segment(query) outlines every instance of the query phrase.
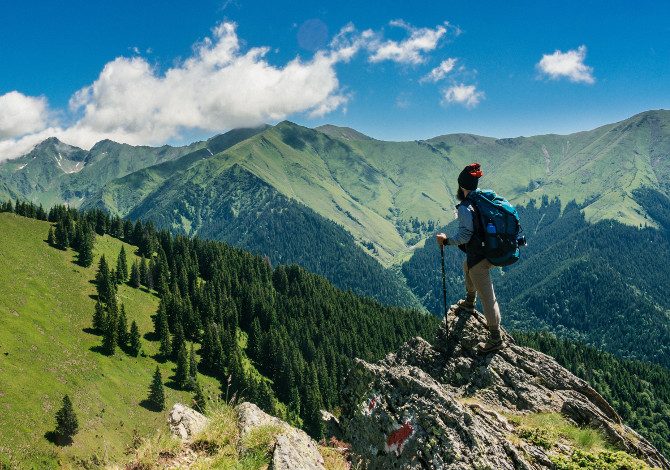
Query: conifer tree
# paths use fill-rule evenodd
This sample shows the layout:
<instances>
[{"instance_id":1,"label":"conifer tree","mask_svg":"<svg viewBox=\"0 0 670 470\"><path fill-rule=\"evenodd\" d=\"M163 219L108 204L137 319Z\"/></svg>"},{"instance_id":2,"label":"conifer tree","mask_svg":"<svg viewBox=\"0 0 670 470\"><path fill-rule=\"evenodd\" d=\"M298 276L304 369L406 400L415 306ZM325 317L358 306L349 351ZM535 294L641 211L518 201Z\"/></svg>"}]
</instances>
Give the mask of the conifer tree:
<instances>
[{"instance_id":1,"label":"conifer tree","mask_svg":"<svg viewBox=\"0 0 670 470\"><path fill-rule=\"evenodd\" d=\"M55 246L63 250L67 249L69 245L69 238L67 228L63 220L61 218L56 225L54 234L55 242Z\"/></svg>"},{"instance_id":2,"label":"conifer tree","mask_svg":"<svg viewBox=\"0 0 670 470\"><path fill-rule=\"evenodd\" d=\"M83 228L84 222L78 222L75 227L74 234L72 239L70 245L74 250L78 251L82 243L83 237Z\"/></svg>"},{"instance_id":3,"label":"conifer tree","mask_svg":"<svg viewBox=\"0 0 670 470\"><path fill-rule=\"evenodd\" d=\"M156 322L156 333L158 334L160 342L160 347L159 351L160 355L164 358L170 357L172 352L167 316L165 309L159 307Z\"/></svg>"},{"instance_id":4,"label":"conifer tree","mask_svg":"<svg viewBox=\"0 0 670 470\"><path fill-rule=\"evenodd\" d=\"M181 348L185 343L185 338L183 329L180 322L177 322L174 329L174 333L172 341L171 348L173 359L177 359L179 352Z\"/></svg>"},{"instance_id":5,"label":"conifer tree","mask_svg":"<svg viewBox=\"0 0 670 470\"><path fill-rule=\"evenodd\" d=\"M81 239L78 245L78 262L81 266L85 267L89 267L93 262L93 258L94 236L93 232L87 226L82 229Z\"/></svg>"},{"instance_id":6,"label":"conifer tree","mask_svg":"<svg viewBox=\"0 0 670 470\"><path fill-rule=\"evenodd\" d=\"M290 415L294 420L301 415L301 401L300 394L297 387L291 387L288 404L288 410Z\"/></svg>"},{"instance_id":7,"label":"conifer tree","mask_svg":"<svg viewBox=\"0 0 670 470\"><path fill-rule=\"evenodd\" d=\"M124 304L121 304L119 313L117 321L117 343L122 349L127 347L129 337L128 333L127 318Z\"/></svg>"},{"instance_id":8,"label":"conifer tree","mask_svg":"<svg viewBox=\"0 0 670 470\"><path fill-rule=\"evenodd\" d=\"M50 246L55 246L55 238L54 231L53 227L50 227L49 230L48 234L47 241Z\"/></svg>"},{"instance_id":9,"label":"conifer tree","mask_svg":"<svg viewBox=\"0 0 670 470\"><path fill-rule=\"evenodd\" d=\"M251 328L251 333L249 339L249 350L251 358L256 361L260 361L263 355L262 352L262 335L260 322L258 318L259 317L255 317L252 323Z\"/></svg>"},{"instance_id":10,"label":"conifer tree","mask_svg":"<svg viewBox=\"0 0 670 470\"><path fill-rule=\"evenodd\" d=\"M316 370L314 367L309 367L308 378L304 411L304 418L305 430L314 438L318 440L323 437L324 426L321 417L321 410L323 406Z\"/></svg>"},{"instance_id":11,"label":"conifer tree","mask_svg":"<svg viewBox=\"0 0 670 470\"><path fill-rule=\"evenodd\" d=\"M98 298L102 303L107 303L111 297L110 286L111 285L109 267L107 263L106 259L104 255L102 255L99 261L98 268L96 275L96 283L98 294Z\"/></svg>"},{"instance_id":12,"label":"conifer tree","mask_svg":"<svg viewBox=\"0 0 670 470\"><path fill-rule=\"evenodd\" d=\"M103 332L105 324L105 312L104 307L100 301L98 300L95 305L95 308L92 321L92 328L97 332Z\"/></svg>"},{"instance_id":13,"label":"conifer tree","mask_svg":"<svg viewBox=\"0 0 670 470\"><path fill-rule=\"evenodd\" d=\"M135 288L139 288L141 285L141 278L140 274L139 265L137 261L136 261L132 264L131 268L130 277L130 285Z\"/></svg>"},{"instance_id":14,"label":"conifer tree","mask_svg":"<svg viewBox=\"0 0 670 470\"><path fill-rule=\"evenodd\" d=\"M152 408L156 411L162 411L165 407L165 402L164 389L162 381L162 377L159 369L157 365L150 387L148 401Z\"/></svg>"},{"instance_id":15,"label":"conifer tree","mask_svg":"<svg viewBox=\"0 0 670 470\"><path fill-rule=\"evenodd\" d=\"M130 341L129 350L130 355L136 357L139 355L141 348L141 338L138 327L134 319L131 324L130 332L130 336L129 343Z\"/></svg>"},{"instance_id":16,"label":"conifer tree","mask_svg":"<svg viewBox=\"0 0 670 470\"><path fill-rule=\"evenodd\" d=\"M149 283L148 276L148 268L146 258L143 256L141 260L139 268L140 278L140 282L142 286L148 287Z\"/></svg>"},{"instance_id":17,"label":"conifer tree","mask_svg":"<svg viewBox=\"0 0 670 470\"><path fill-rule=\"evenodd\" d=\"M105 321L105 325L103 333L102 347L106 355L114 355L117 344L117 320L115 312L108 312Z\"/></svg>"},{"instance_id":18,"label":"conifer tree","mask_svg":"<svg viewBox=\"0 0 670 470\"><path fill-rule=\"evenodd\" d=\"M197 359L195 353L194 347L194 343L191 343L190 349L189 360L189 375L191 382L195 382L197 379L197 374L198 370L197 365Z\"/></svg>"},{"instance_id":19,"label":"conifer tree","mask_svg":"<svg viewBox=\"0 0 670 470\"><path fill-rule=\"evenodd\" d=\"M178 351L177 356L177 360L175 372L175 381L178 387L182 389L188 389L190 380L189 371L188 354L184 343L182 343Z\"/></svg>"},{"instance_id":20,"label":"conifer tree","mask_svg":"<svg viewBox=\"0 0 670 470\"><path fill-rule=\"evenodd\" d=\"M62 406L56 414L56 426L55 433L59 439L65 442L71 441L72 437L78 432L78 421L71 401L68 395L64 395L62 403Z\"/></svg>"},{"instance_id":21,"label":"conifer tree","mask_svg":"<svg viewBox=\"0 0 670 470\"><path fill-rule=\"evenodd\" d=\"M200 385L199 381L195 380L192 385L194 393L193 400L194 408L198 411L202 413L206 412L206 398Z\"/></svg>"},{"instance_id":22,"label":"conifer tree","mask_svg":"<svg viewBox=\"0 0 670 470\"><path fill-rule=\"evenodd\" d=\"M118 283L120 284L124 283L128 279L128 275L127 258L124 246L122 245L118 259L117 257L116 274Z\"/></svg>"}]
</instances>

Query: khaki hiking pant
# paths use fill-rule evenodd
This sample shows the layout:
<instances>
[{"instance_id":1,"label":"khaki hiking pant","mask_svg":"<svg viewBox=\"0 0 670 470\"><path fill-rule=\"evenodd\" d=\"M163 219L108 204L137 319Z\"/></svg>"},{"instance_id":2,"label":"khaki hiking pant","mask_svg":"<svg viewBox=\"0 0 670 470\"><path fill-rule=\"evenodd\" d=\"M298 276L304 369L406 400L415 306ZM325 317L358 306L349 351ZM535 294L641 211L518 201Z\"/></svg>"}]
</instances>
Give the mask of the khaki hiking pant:
<instances>
[{"instance_id":1,"label":"khaki hiking pant","mask_svg":"<svg viewBox=\"0 0 670 470\"><path fill-rule=\"evenodd\" d=\"M474 301L478 293L482 304L488 328L493 329L499 328L500 324L500 311L494 290L490 275L490 270L493 266L486 258L471 268L468 268L467 261L464 264L465 285L468 299Z\"/></svg>"}]
</instances>

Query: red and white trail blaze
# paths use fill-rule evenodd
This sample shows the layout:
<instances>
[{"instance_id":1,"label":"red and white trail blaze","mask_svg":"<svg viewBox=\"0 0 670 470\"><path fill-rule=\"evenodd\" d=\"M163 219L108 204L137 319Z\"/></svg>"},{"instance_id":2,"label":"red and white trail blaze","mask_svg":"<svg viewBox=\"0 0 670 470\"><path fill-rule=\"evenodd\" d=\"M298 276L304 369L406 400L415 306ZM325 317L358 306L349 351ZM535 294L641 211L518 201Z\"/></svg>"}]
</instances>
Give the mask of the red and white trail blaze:
<instances>
[{"instance_id":1,"label":"red and white trail blaze","mask_svg":"<svg viewBox=\"0 0 670 470\"><path fill-rule=\"evenodd\" d=\"M408 421L394 431L388 436L385 448L386 452L395 452L397 456L402 452L405 444L414 433L414 429L411 423Z\"/></svg>"}]
</instances>

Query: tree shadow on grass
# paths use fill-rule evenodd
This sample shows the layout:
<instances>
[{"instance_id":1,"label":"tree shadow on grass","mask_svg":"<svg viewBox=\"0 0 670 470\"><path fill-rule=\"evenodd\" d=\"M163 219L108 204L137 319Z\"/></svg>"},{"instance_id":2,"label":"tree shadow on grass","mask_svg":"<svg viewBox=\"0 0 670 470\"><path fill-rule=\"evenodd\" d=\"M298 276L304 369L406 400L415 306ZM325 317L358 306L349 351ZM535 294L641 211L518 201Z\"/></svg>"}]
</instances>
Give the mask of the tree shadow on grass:
<instances>
[{"instance_id":1,"label":"tree shadow on grass","mask_svg":"<svg viewBox=\"0 0 670 470\"><path fill-rule=\"evenodd\" d=\"M88 334L99 336L101 335L101 332L95 329L90 327L85 327L87 328L83 328L82 331Z\"/></svg>"},{"instance_id":2,"label":"tree shadow on grass","mask_svg":"<svg viewBox=\"0 0 670 470\"><path fill-rule=\"evenodd\" d=\"M64 437L59 435L54 431L47 431L44 435L45 439L46 439L53 444L61 447L70 445L74 442L71 437Z\"/></svg>"},{"instance_id":3,"label":"tree shadow on grass","mask_svg":"<svg viewBox=\"0 0 670 470\"><path fill-rule=\"evenodd\" d=\"M164 384L167 388L177 391L183 391L184 389L178 386L179 385L175 382L174 377L170 377Z\"/></svg>"},{"instance_id":4,"label":"tree shadow on grass","mask_svg":"<svg viewBox=\"0 0 670 470\"><path fill-rule=\"evenodd\" d=\"M89 348L90 351L95 352L101 354L105 356L110 356L101 345L97 345Z\"/></svg>"},{"instance_id":5,"label":"tree shadow on grass","mask_svg":"<svg viewBox=\"0 0 670 470\"><path fill-rule=\"evenodd\" d=\"M160 339L158 335L154 332L148 332L143 335L143 338L148 341L157 341Z\"/></svg>"},{"instance_id":6,"label":"tree shadow on grass","mask_svg":"<svg viewBox=\"0 0 670 470\"><path fill-rule=\"evenodd\" d=\"M162 410L157 408L150 400L146 399L143 399L139 404L139 405L148 410L154 412L160 412L164 410Z\"/></svg>"}]
</instances>

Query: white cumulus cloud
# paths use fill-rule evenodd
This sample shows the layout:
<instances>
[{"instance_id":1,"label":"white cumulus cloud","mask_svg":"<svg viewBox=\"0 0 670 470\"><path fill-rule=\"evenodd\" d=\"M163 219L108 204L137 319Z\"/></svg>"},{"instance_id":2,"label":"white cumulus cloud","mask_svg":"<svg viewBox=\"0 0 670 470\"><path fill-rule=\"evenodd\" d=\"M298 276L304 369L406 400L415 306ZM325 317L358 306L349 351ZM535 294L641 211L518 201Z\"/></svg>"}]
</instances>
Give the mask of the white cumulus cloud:
<instances>
[{"instance_id":1,"label":"white cumulus cloud","mask_svg":"<svg viewBox=\"0 0 670 470\"><path fill-rule=\"evenodd\" d=\"M443 90L443 99L445 103L454 103L461 104L469 108L476 107L484 97L484 92L478 91L476 85L466 85L461 83L453 85Z\"/></svg>"},{"instance_id":2,"label":"white cumulus cloud","mask_svg":"<svg viewBox=\"0 0 670 470\"><path fill-rule=\"evenodd\" d=\"M427 53L435 50L438 46L440 39L444 37L447 32L446 25L439 25L434 28L417 28L409 24L402 20L394 20L389 23L391 26L403 28L409 33L409 37L400 41L390 40L385 40L378 38L371 38L367 46L370 53L368 60L374 63L388 60L404 64L411 64L415 65L425 62Z\"/></svg>"},{"instance_id":3,"label":"white cumulus cloud","mask_svg":"<svg viewBox=\"0 0 670 470\"><path fill-rule=\"evenodd\" d=\"M348 62L359 52L365 52L369 62L391 61L404 64L424 63L451 26L445 22L433 28L418 28L398 19L389 25L405 29L408 37L399 41L385 39L381 33L370 30L357 31L353 24L348 24L338 32L327 46L306 59L298 56L282 64L270 63L271 47L243 47L234 22L223 22L217 25L210 36L194 45L191 56L165 69L151 63L138 48L129 49L133 54L128 57L118 57L105 64L95 81L75 92L69 101L69 110L50 110L46 98L27 96L15 91L0 96L0 160L21 156L46 137L54 136L72 145L87 148L105 138L136 145L159 145L172 140L178 140L192 132L218 132L237 127L250 126L283 119L297 113L320 116L345 107L351 96L340 84L336 71L337 64ZM434 72L446 74L449 63L445 61L441 65L443 72Z\"/></svg>"},{"instance_id":4,"label":"white cumulus cloud","mask_svg":"<svg viewBox=\"0 0 670 470\"><path fill-rule=\"evenodd\" d=\"M595 80L592 67L588 66L584 63L586 57L587 49L585 45L581 45L576 49L564 52L557 50L551 54L544 54L537 65L539 71L552 79L568 78L571 82L593 84Z\"/></svg>"},{"instance_id":5,"label":"white cumulus cloud","mask_svg":"<svg viewBox=\"0 0 670 470\"><path fill-rule=\"evenodd\" d=\"M49 117L47 100L43 97L33 97L27 96L17 91L12 91L0 96L0 140L19 137L34 132L44 129L48 125Z\"/></svg>"},{"instance_id":6,"label":"white cumulus cloud","mask_svg":"<svg viewBox=\"0 0 670 470\"><path fill-rule=\"evenodd\" d=\"M243 52L234 23L224 22L215 27L212 35L194 46L193 54L184 61L162 72L141 56L119 57L106 64L96 80L75 93L70 100L71 125L48 127L46 99L25 96L15 92L0 97L0 110L0 159L20 156L45 137L53 135L70 144L88 148L101 139L107 138L126 143L155 145L180 136L186 130L196 130L214 132L236 127L257 125L264 122L282 119L294 113L305 112L313 116L319 116L344 106L349 96L341 90L335 68L336 63L349 61L363 45L362 38L369 37L369 31L353 36L353 26L345 28L327 50L317 51L309 61L298 57L278 67L266 60L270 47L255 47Z\"/></svg>"},{"instance_id":7,"label":"white cumulus cloud","mask_svg":"<svg viewBox=\"0 0 670 470\"><path fill-rule=\"evenodd\" d=\"M435 83L445 78L455 67L457 60L456 58L448 58L440 63L438 66L433 69L426 75L419 80L422 82L431 82Z\"/></svg>"}]
</instances>

